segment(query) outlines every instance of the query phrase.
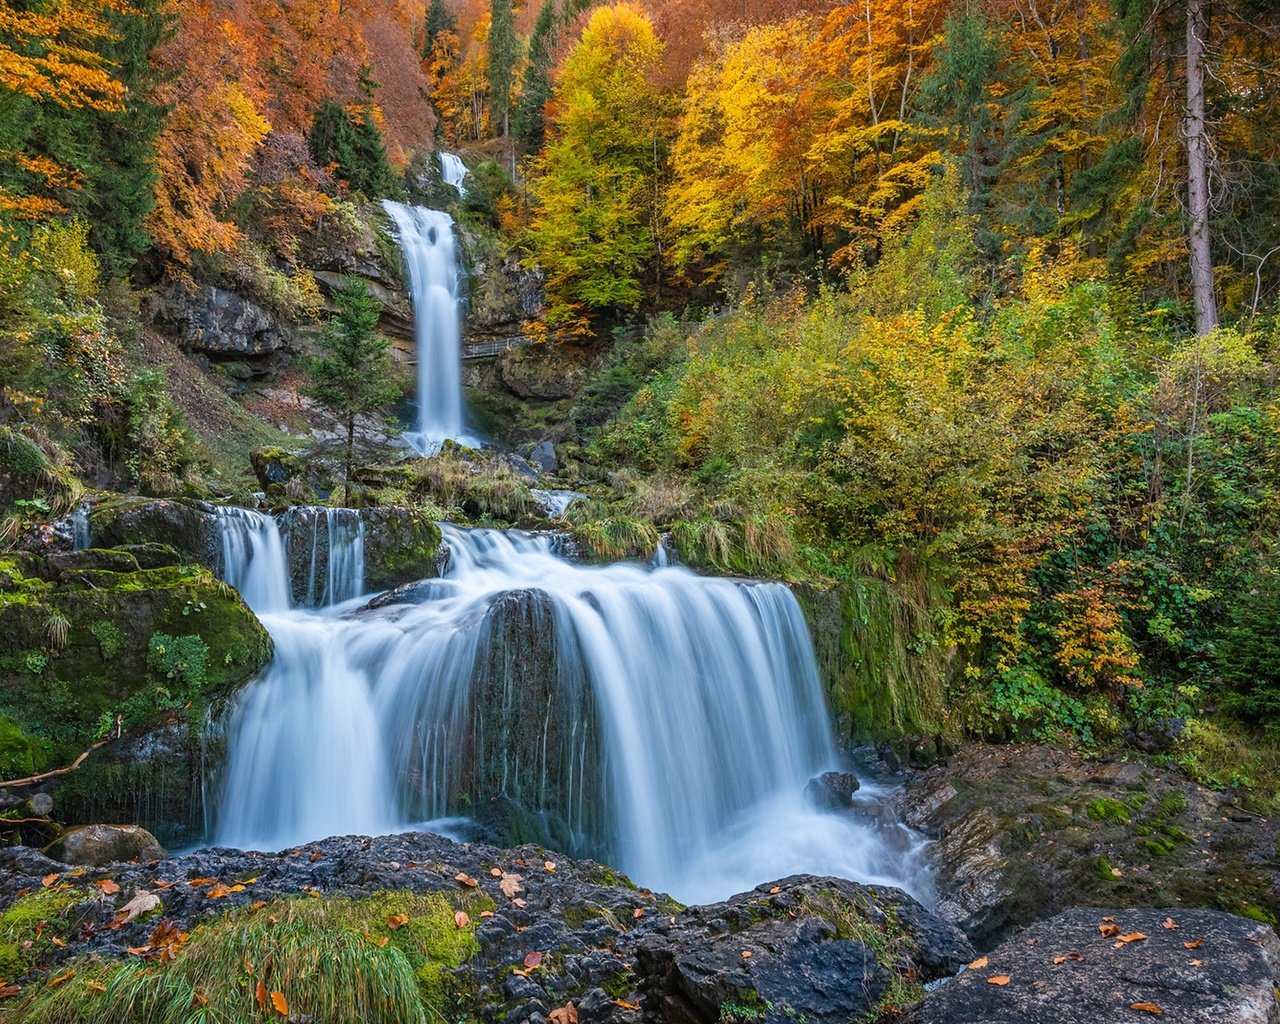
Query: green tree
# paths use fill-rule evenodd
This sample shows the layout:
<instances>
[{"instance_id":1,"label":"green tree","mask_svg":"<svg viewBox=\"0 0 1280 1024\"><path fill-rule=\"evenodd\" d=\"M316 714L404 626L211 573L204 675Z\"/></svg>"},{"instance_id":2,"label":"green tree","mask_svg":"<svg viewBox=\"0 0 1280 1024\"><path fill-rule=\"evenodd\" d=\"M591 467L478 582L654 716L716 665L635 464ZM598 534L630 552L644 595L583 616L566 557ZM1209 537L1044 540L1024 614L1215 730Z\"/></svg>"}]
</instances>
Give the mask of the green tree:
<instances>
[{"instance_id":1,"label":"green tree","mask_svg":"<svg viewBox=\"0 0 1280 1024\"><path fill-rule=\"evenodd\" d=\"M442 33L447 31L451 32L456 31L457 25L456 18L448 11L443 0L432 0L426 16L425 35L422 53L427 60L431 57L436 40Z\"/></svg>"},{"instance_id":2,"label":"green tree","mask_svg":"<svg viewBox=\"0 0 1280 1024\"><path fill-rule=\"evenodd\" d=\"M491 119L493 125L503 138L510 136L511 104L511 95L516 65L520 56L519 45L515 30L513 0L491 0L491 25L488 39L489 51L488 67Z\"/></svg>"},{"instance_id":3,"label":"green tree","mask_svg":"<svg viewBox=\"0 0 1280 1024\"><path fill-rule=\"evenodd\" d=\"M514 119L514 134L530 154L540 152L545 139L544 109L552 94L551 69L553 53L559 34L556 0L545 0L539 11L529 42L528 63L523 79L521 92Z\"/></svg>"},{"instance_id":4,"label":"green tree","mask_svg":"<svg viewBox=\"0 0 1280 1024\"><path fill-rule=\"evenodd\" d=\"M535 261L546 272L549 297L548 326L583 331L586 311L637 307L644 295L640 275L657 260L658 175L664 150L662 97L654 81L663 50L646 15L635 5L623 3L596 10L581 38L563 64L554 98L558 115L543 155L535 161L534 212L526 240Z\"/></svg>"},{"instance_id":5,"label":"green tree","mask_svg":"<svg viewBox=\"0 0 1280 1024\"><path fill-rule=\"evenodd\" d=\"M355 121L344 107L327 98L319 107L314 117L309 139L312 154L321 166L333 166L338 177L348 183L351 188L373 198L390 195L395 186L395 176L387 157L381 134L369 111L365 111L359 121Z\"/></svg>"},{"instance_id":6,"label":"green tree","mask_svg":"<svg viewBox=\"0 0 1280 1024\"><path fill-rule=\"evenodd\" d=\"M313 381L306 393L332 412L345 424L346 436L344 459L345 498L349 503L354 460L355 421L358 416L376 411L397 397L399 390L391 374L390 341L377 331L380 309L379 304L363 281L350 277L333 295L338 309L319 338L321 354L305 361Z\"/></svg>"}]
</instances>

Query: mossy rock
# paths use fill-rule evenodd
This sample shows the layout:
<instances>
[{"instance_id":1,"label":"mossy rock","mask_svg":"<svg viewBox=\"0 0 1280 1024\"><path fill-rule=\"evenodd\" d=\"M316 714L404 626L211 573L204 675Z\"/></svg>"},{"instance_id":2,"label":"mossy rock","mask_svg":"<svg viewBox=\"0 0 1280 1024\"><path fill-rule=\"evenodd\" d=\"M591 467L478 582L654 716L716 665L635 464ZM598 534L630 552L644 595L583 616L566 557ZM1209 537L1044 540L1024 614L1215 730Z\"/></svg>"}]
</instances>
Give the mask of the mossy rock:
<instances>
[{"instance_id":1,"label":"mossy rock","mask_svg":"<svg viewBox=\"0 0 1280 1024\"><path fill-rule=\"evenodd\" d=\"M404 583L438 576L441 541L441 530L425 511L403 507L383 507L363 510L361 515L365 525L365 590L370 591L386 590Z\"/></svg>"},{"instance_id":2,"label":"mossy rock","mask_svg":"<svg viewBox=\"0 0 1280 1024\"><path fill-rule=\"evenodd\" d=\"M217 518L205 502L188 499L170 500L117 496L92 505L89 516L90 536L94 546L105 547L160 545L176 550L185 561L195 562L217 570L220 558L220 541Z\"/></svg>"}]
</instances>

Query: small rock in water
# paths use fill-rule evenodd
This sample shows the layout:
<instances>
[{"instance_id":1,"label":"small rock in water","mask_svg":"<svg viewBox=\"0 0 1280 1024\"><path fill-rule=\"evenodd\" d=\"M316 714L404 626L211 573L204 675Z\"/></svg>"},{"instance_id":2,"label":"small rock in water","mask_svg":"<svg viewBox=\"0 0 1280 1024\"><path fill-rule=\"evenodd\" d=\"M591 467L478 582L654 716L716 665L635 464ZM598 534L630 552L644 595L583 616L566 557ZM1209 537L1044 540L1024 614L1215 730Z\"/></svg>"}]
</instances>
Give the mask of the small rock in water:
<instances>
[{"instance_id":1,"label":"small rock in water","mask_svg":"<svg viewBox=\"0 0 1280 1024\"><path fill-rule=\"evenodd\" d=\"M817 809L828 810L840 810L850 806L853 794L858 790L860 784L856 775L846 772L828 771L810 779L805 788L805 796Z\"/></svg>"}]
</instances>

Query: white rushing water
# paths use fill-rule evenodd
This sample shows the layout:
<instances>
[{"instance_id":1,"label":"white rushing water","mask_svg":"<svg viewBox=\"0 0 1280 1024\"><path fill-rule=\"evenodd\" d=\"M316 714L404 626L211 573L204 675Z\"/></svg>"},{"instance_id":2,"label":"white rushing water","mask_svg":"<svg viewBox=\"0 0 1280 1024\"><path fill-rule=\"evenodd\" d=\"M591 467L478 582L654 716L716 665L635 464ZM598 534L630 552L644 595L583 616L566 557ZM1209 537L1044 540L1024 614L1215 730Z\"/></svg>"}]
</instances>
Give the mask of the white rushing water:
<instances>
[{"instance_id":1,"label":"white rushing water","mask_svg":"<svg viewBox=\"0 0 1280 1024\"><path fill-rule=\"evenodd\" d=\"M443 180L458 191L460 198L465 198L467 194L464 182L469 172L459 155L442 151L439 155Z\"/></svg>"},{"instance_id":2,"label":"white rushing water","mask_svg":"<svg viewBox=\"0 0 1280 1024\"><path fill-rule=\"evenodd\" d=\"M228 757L213 792L216 844L277 849L334 834L396 832L451 815L484 812L492 798L503 794L556 825L559 847L612 862L644 884L691 903L716 899L790 873L815 872L920 890L919 843L891 844L885 829L853 816L813 811L800 796L808 778L837 762L806 624L793 595L783 585L705 578L681 568L575 565L556 555L553 536L443 527L450 554L443 578L415 585L406 602L362 609L355 601L314 610L290 606L286 545L270 516L235 510L222 518L227 579L241 589L275 639L276 657L262 679L243 690L226 722Z\"/></svg>"},{"instance_id":3,"label":"white rushing water","mask_svg":"<svg viewBox=\"0 0 1280 1024\"><path fill-rule=\"evenodd\" d=\"M404 435L421 454L433 454L444 440L453 439L475 447L481 442L465 434L461 385L461 347L462 303L457 248L452 218L446 213L385 200L382 204L395 224L405 263L406 277L414 309L416 343L418 418L415 430Z\"/></svg>"}]
</instances>

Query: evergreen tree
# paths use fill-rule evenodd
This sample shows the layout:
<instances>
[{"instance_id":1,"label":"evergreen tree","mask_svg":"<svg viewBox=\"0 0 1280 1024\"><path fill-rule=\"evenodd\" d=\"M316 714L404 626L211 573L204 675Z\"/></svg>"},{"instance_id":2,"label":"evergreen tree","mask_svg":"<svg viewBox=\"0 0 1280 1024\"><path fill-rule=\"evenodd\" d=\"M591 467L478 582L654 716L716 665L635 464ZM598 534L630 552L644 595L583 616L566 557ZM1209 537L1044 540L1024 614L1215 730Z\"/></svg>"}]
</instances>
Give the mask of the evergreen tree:
<instances>
[{"instance_id":1,"label":"evergreen tree","mask_svg":"<svg viewBox=\"0 0 1280 1024\"><path fill-rule=\"evenodd\" d=\"M424 58L430 58L437 38L445 31L456 31L457 24L456 19L447 9L443 0L432 0L426 16L425 35L422 53Z\"/></svg>"},{"instance_id":2,"label":"evergreen tree","mask_svg":"<svg viewBox=\"0 0 1280 1024\"><path fill-rule=\"evenodd\" d=\"M519 46L515 31L513 0L492 0L489 40L489 64L488 68L491 122L502 138L510 136L510 101L516 63L519 58Z\"/></svg>"},{"instance_id":3,"label":"evergreen tree","mask_svg":"<svg viewBox=\"0 0 1280 1024\"><path fill-rule=\"evenodd\" d=\"M314 381L306 393L327 408L344 423L346 432L344 463L345 499L349 501L354 460L355 421L358 416L374 412L396 398L399 390L391 374L390 341L377 331L381 307L364 282L356 278L348 278L333 295L338 309L318 339L322 355L306 359L305 365Z\"/></svg>"},{"instance_id":4,"label":"evergreen tree","mask_svg":"<svg viewBox=\"0 0 1280 1024\"><path fill-rule=\"evenodd\" d=\"M341 105L327 98L319 108L313 120L309 141L313 156L321 166L335 166L337 175L354 189L372 198L389 195L394 187L395 180L378 128L367 110L359 122L355 122Z\"/></svg>"},{"instance_id":5,"label":"evergreen tree","mask_svg":"<svg viewBox=\"0 0 1280 1024\"><path fill-rule=\"evenodd\" d=\"M529 153L536 153L541 150L545 137L544 108L552 94L551 67L553 52L558 39L557 0L545 0L539 11L529 42L528 65L524 76L520 99L515 113L514 134L524 145Z\"/></svg>"}]
</instances>

